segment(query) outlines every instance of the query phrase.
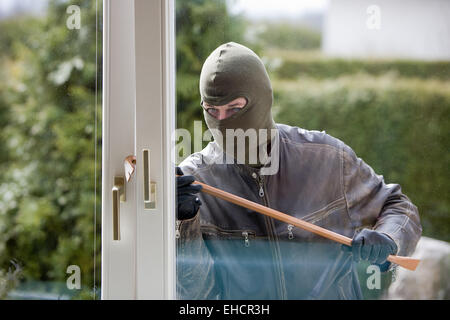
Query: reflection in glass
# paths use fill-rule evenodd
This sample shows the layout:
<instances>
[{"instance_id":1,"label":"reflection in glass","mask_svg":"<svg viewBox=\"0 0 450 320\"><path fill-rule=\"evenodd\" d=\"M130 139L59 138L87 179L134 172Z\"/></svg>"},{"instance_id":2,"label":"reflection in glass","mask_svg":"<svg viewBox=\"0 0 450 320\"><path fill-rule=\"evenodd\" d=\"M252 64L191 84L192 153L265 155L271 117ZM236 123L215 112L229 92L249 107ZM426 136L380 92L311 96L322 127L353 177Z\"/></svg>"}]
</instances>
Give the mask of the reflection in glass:
<instances>
[{"instance_id":1,"label":"reflection in glass","mask_svg":"<svg viewBox=\"0 0 450 320\"><path fill-rule=\"evenodd\" d=\"M446 119L450 102L447 92L450 66L448 52L445 61L430 59L430 55L444 57L446 52L419 51L424 55L413 58L398 54L394 45L384 42L376 42L377 35L366 23L371 17L370 3L361 2L357 10L339 2L331 4L325 1L308 7L308 1L296 1L285 14L276 10L251 10L252 1L199 1L192 3L177 0L177 127L190 131L192 147L183 150L182 160L206 147L210 141L202 134L207 128L202 109L199 88L203 64L212 51L224 43L235 42L251 48L264 62L272 84L274 100L272 111L276 123L313 130L318 134L323 131L347 144L388 184L399 184L403 193L408 195L408 201L401 195L401 201L410 204L401 210L410 219L414 237L403 249L412 255L423 224L425 236L448 241L449 196L445 191L447 166L441 150L448 150ZM199 199L221 224L211 224L210 216L204 214L197 220L178 221L177 225L178 235L182 235L184 228L195 225L190 238L177 237L178 296L203 297L200 292L210 292L206 298L245 299L289 298L293 299L322 298L341 299L350 298L379 299L396 297L390 289L396 268L380 273L368 261L353 265L339 246L305 234L278 222L270 223L257 215L224 203L200 192ZM287 213L305 215L329 206L321 218L313 221L319 224L335 219L328 227L333 226L336 232L346 232L340 224L348 218L346 197L307 197L291 208L286 207L282 197L270 198L264 203ZM253 201L263 203L258 197L258 182L252 181L250 176L237 171L225 174L213 165L194 173L196 179L210 184ZM330 29L334 24L346 25L344 12L351 12L360 23L356 33L364 35L378 51L367 52L367 47L355 48L359 55L355 58L342 50L350 35L341 36ZM294 189L303 184L311 185L312 181L292 180L295 169L278 182L278 186ZM387 23L376 30L405 39L401 25L381 19ZM373 227L377 221L363 218L368 211L361 210L361 227ZM432 27L423 22L420 26L421 33L434 34ZM189 162L182 167L186 174L192 174L194 166ZM427 7L420 4L413 12L419 16ZM207 161L205 154L212 154L211 149L206 149L197 161ZM197 254L186 255L186 245L197 250ZM329 180L329 186L314 186L317 193L335 183ZM319 172L338 170L342 168L325 166ZM331 288L324 288L331 278L337 285ZM191 274L203 274L203 278L188 278ZM341 200L343 204L332 210L332 205ZM422 237L417 248L421 248L427 237ZM310 158L309 162L320 166L320 161ZM202 121L201 134L195 121ZM417 218L416 205L420 210L420 223ZM275 242L271 237L269 230L275 231ZM300 195L289 195L291 201ZM386 205L397 202L390 198ZM277 2L278 9L285 7Z\"/></svg>"}]
</instances>

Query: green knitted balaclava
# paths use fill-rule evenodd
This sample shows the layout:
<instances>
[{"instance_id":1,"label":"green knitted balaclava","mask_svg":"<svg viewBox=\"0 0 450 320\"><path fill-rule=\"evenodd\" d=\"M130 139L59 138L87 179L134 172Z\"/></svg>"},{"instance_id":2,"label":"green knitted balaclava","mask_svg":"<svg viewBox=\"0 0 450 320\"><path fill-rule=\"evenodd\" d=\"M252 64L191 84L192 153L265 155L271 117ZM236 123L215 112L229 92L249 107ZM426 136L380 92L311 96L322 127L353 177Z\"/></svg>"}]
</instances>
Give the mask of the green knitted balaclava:
<instances>
[{"instance_id":1,"label":"green knitted balaclava","mask_svg":"<svg viewBox=\"0 0 450 320\"><path fill-rule=\"evenodd\" d=\"M220 106L225 105L242 96L247 99L247 104L242 110L223 120L218 120L204 110L204 115L206 123L216 142L226 153L231 154L236 158L238 147L242 149L235 140L234 151L227 147L227 129L237 130L241 128L244 133L249 129L255 129L257 133L261 129L266 129L269 142L271 135L271 129L275 129L275 124L273 120L271 110L273 99L273 95L271 83L263 62L253 51L242 45L233 42L222 45L212 52L203 65L200 78L200 92L202 101L214 106ZM268 141L262 141L257 134L257 145L245 141L245 163L249 164L250 156L258 153L258 146ZM218 132L222 134L220 138Z\"/></svg>"}]
</instances>

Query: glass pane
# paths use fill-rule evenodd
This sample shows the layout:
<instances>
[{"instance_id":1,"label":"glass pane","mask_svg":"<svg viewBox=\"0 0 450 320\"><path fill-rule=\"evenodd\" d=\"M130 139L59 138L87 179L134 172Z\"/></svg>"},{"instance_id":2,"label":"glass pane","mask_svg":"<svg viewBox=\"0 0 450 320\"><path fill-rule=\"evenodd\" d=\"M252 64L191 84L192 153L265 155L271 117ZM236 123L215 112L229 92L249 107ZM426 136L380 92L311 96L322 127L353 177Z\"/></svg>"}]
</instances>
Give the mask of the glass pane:
<instances>
[{"instance_id":1,"label":"glass pane","mask_svg":"<svg viewBox=\"0 0 450 320\"><path fill-rule=\"evenodd\" d=\"M87 0L72 1L22 0L0 0L0 257L0 299L96 299L100 297L100 279L101 137L101 82L102 2Z\"/></svg>"},{"instance_id":2,"label":"glass pane","mask_svg":"<svg viewBox=\"0 0 450 320\"><path fill-rule=\"evenodd\" d=\"M176 2L177 87L177 162L185 175L193 175L196 180L344 236L340 243L299 228L298 221L269 218L252 208L230 203L189 186L189 179L178 178L177 243L177 297L183 299L423 299L418 284L433 281L419 265L414 282L406 269L385 260L391 254L429 259L425 249L428 245L439 251L440 272L448 273L448 265L445 261L447 243L434 240L449 241L449 212L448 171L448 162L440 150L448 150L449 71L449 30L427 22L430 16L448 27L448 22L441 10L417 3L407 7L411 15L404 16L402 7L385 0L374 6L370 1L302 1L201 0ZM259 131L272 129L272 117L276 124L275 137L259 136ZM443 297L434 289L426 298L433 299ZM262 169L274 165L274 170L263 173ZM417 31L417 37L410 37L412 28Z\"/></svg>"}]
</instances>

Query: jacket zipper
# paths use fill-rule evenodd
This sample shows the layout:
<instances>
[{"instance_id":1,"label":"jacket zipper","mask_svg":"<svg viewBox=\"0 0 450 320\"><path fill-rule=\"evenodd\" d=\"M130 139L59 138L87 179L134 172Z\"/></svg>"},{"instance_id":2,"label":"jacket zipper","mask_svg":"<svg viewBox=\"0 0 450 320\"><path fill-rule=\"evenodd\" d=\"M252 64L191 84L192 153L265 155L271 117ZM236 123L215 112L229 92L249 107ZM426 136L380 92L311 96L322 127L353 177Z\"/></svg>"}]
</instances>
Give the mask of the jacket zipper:
<instances>
[{"instance_id":1,"label":"jacket zipper","mask_svg":"<svg viewBox=\"0 0 450 320\"><path fill-rule=\"evenodd\" d=\"M287 228L288 228L288 236L289 240L291 240L295 237L294 236L292 231L294 226L290 224L289 224Z\"/></svg>"},{"instance_id":2,"label":"jacket zipper","mask_svg":"<svg viewBox=\"0 0 450 320\"><path fill-rule=\"evenodd\" d=\"M267 205L266 200L264 197L265 196L264 187L264 181L263 177L259 176L258 175L255 171L252 175L252 177L256 180L257 180L259 188L259 196L262 198L264 198L265 205Z\"/></svg>"},{"instance_id":3,"label":"jacket zipper","mask_svg":"<svg viewBox=\"0 0 450 320\"><path fill-rule=\"evenodd\" d=\"M250 245L249 241L248 232L244 231L245 232L242 232L243 237L244 235L244 243L245 247L249 247Z\"/></svg>"},{"instance_id":4,"label":"jacket zipper","mask_svg":"<svg viewBox=\"0 0 450 320\"><path fill-rule=\"evenodd\" d=\"M245 247L249 247L250 246L249 235L250 232L248 231L244 231L241 233L244 238L244 243ZM180 229L182 222L181 220L177 220L176 223L175 238L178 240L180 237ZM231 234L234 234L234 232L230 231L223 230L219 228L215 228L218 230L220 230L220 232ZM254 233L252 232L251 232L252 234Z\"/></svg>"},{"instance_id":5,"label":"jacket zipper","mask_svg":"<svg viewBox=\"0 0 450 320\"><path fill-rule=\"evenodd\" d=\"M286 299L285 291L284 278L281 263L281 257L278 246L278 241L275 233L273 229L271 220L269 216L264 216L264 217L268 231L269 240L272 244L272 254L276 263L276 271L278 280L279 288L279 294L281 299ZM257 181L259 188L259 195L263 200L265 206L268 206L268 201L264 187L264 177L259 174L259 176L256 172L252 172L252 177Z\"/></svg>"},{"instance_id":6,"label":"jacket zipper","mask_svg":"<svg viewBox=\"0 0 450 320\"><path fill-rule=\"evenodd\" d=\"M208 227L203 227L204 229L208 229L208 228L217 230L218 231L225 234L234 235L240 233L244 239L244 243L245 247L249 247L250 245L250 241L249 236L252 235L256 236L256 233L253 231L246 230L242 231L238 230L225 230L220 228L216 226L206 226Z\"/></svg>"}]
</instances>

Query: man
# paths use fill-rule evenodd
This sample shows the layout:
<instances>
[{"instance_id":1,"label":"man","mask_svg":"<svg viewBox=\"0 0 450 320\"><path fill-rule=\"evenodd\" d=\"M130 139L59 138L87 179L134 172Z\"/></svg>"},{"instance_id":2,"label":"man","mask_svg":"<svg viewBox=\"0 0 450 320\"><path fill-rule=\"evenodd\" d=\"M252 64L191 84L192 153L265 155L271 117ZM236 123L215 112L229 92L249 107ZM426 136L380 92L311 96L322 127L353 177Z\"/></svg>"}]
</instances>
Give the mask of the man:
<instances>
[{"instance_id":1,"label":"man","mask_svg":"<svg viewBox=\"0 0 450 320\"><path fill-rule=\"evenodd\" d=\"M253 51L237 43L227 43L216 49L205 62L200 77L200 91L205 120L215 139L203 150L188 157L177 169L177 216L177 290L179 299L362 299L354 261L367 260L386 270L390 265L386 260L389 254L411 255L422 232L417 209L402 192L399 184L387 184L343 142L325 133L274 123L271 112L273 97L271 84L263 63ZM191 184L194 179L352 238L353 246L344 250L341 245L260 214L200 192L201 186Z\"/></svg>"}]
</instances>

